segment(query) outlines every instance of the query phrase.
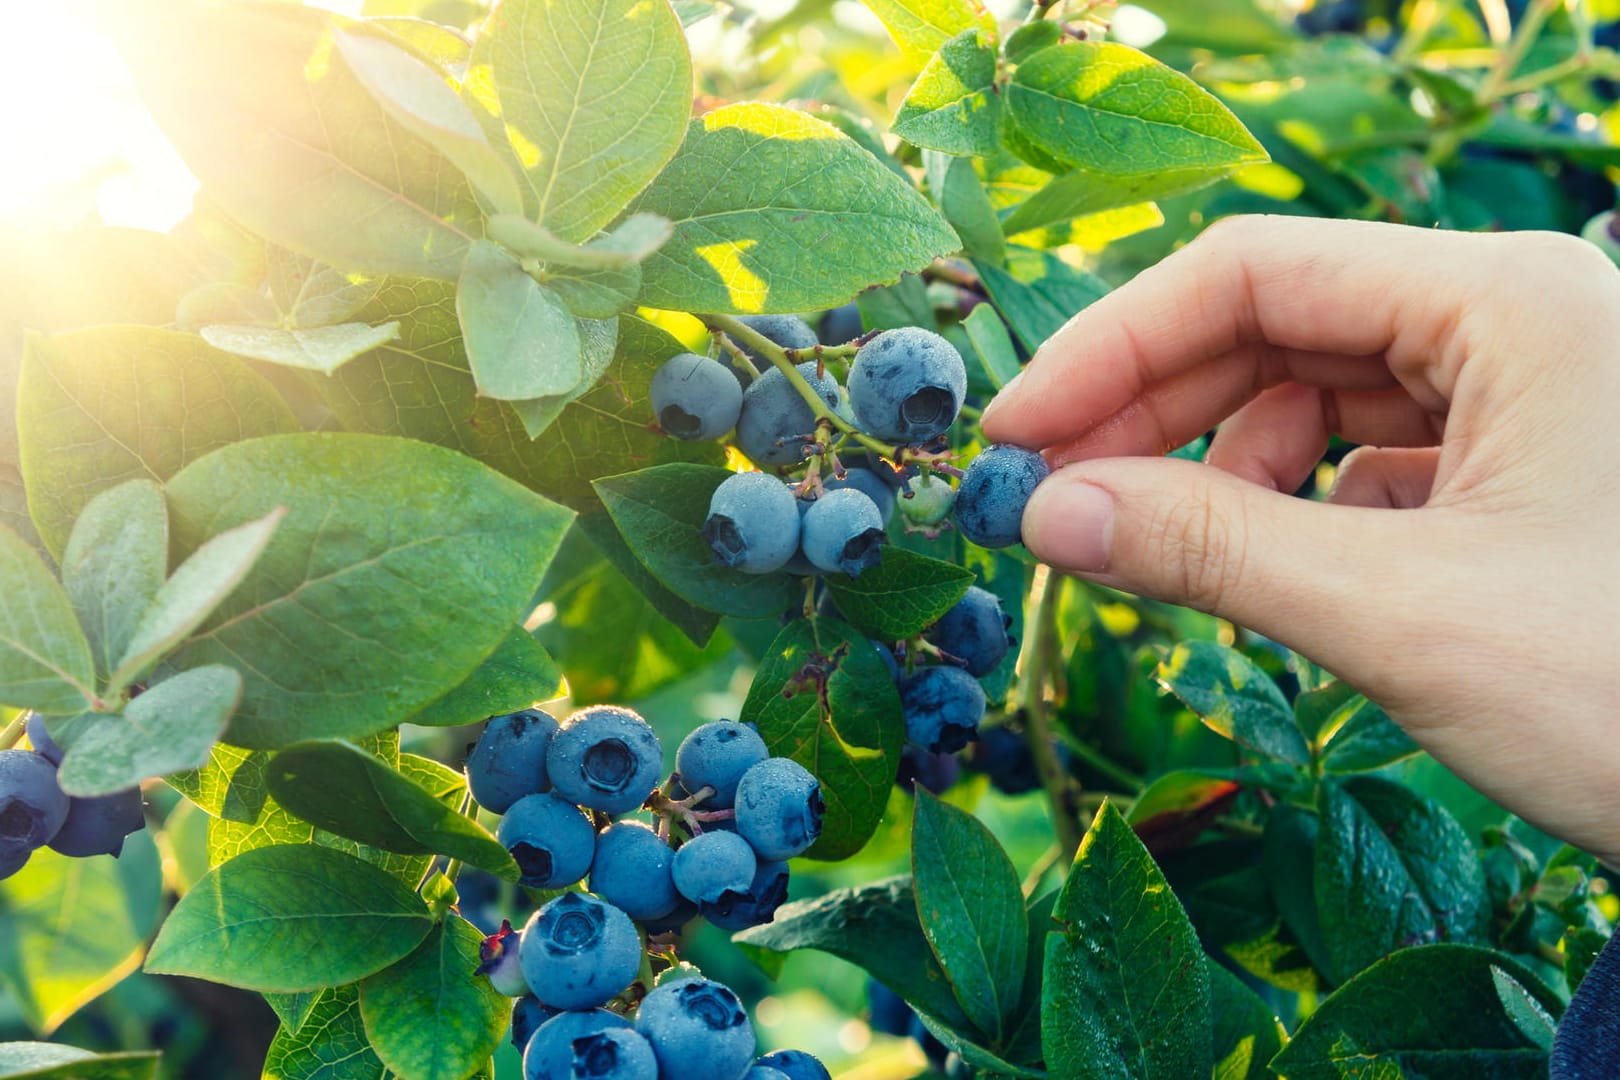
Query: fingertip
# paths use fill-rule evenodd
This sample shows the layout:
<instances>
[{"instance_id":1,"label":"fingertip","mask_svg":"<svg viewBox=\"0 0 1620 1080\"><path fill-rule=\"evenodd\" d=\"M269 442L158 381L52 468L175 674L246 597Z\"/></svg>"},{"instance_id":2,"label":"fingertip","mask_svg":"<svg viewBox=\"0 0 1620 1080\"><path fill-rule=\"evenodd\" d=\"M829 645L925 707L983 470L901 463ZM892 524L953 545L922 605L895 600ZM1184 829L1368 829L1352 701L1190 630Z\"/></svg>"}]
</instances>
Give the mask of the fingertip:
<instances>
[{"instance_id":1,"label":"fingertip","mask_svg":"<svg viewBox=\"0 0 1620 1080\"><path fill-rule=\"evenodd\" d=\"M1012 437L1011 423L1018 403L1018 388L1026 372L1020 371L1001 388L985 408L980 418L980 425L987 439L993 442L1017 441Z\"/></svg>"},{"instance_id":2,"label":"fingertip","mask_svg":"<svg viewBox=\"0 0 1620 1080\"><path fill-rule=\"evenodd\" d=\"M1022 525L1023 543L1041 561L1058 568L1084 573L1100 573L1108 568L1114 516L1114 500L1109 492L1093 484L1057 473L1037 487L1025 509Z\"/></svg>"}]
</instances>

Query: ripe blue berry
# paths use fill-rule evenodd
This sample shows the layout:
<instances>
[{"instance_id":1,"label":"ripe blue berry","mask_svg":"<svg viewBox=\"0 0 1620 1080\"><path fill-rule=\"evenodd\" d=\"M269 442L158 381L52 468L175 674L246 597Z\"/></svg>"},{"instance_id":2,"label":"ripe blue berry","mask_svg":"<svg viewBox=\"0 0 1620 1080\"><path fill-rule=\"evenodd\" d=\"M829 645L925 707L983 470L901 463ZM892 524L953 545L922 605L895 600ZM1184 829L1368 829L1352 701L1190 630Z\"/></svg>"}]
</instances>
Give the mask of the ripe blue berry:
<instances>
[{"instance_id":1,"label":"ripe blue berry","mask_svg":"<svg viewBox=\"0 0 1620 1080\"><path fill-rule=\"evenodd\" d=\"M973 585L961 599L924 633L924 638L946 653L963 661L971 674L978 678L987 675L1001 663L1013 643L1008 631L1012 620L1003 610L999 599L993 593Z\"/></svg>"},{"instance_id":2,"label":"ripe blue berry","mask_svg":"<svg viewBox=\"0 0 1620 1080\"><path fill-rule=\"evenodd\" d=\"M726 809L734 805L737 783L748 769L770 755L763 740L751 726L728 720L721 720L700 725L686 736L677 749L676 768L686 789L691 792L706 786L714 788L714 794L704 801L702 808Z\"/></svg>"},{"instance_id":3,"label":"ripe blue berry","mask_svg":"<svg viewBox=\"0 0 1620 1080\"><path fill-rule=\"evenodd\" d=\"M818 335L822 343L828 345L839 345L844 344L860 336L863 331L863 324L859 309L855 301L825 311L819 323Z\"/></svg>"},{"instance_id":4,"label":"ripe blue berry","mask_svg":"<svg viewBox=\"0 0 1620 1080\"><path fill-rule=\"evenodd\" d=\"M804 1051L789 1049L776 1051L761 1057L756 1064L775 1069L785 1074L788 1080L831 1080L830 1074L824 1065L812 1055Z\"/></svg>"},{"instance_id":5,"label":"ripe blue berry","mask_svg":"<svg viewBox=\"0 0 1620 1080\"><path fill-rule=\"evenodd\" d=\"M596 837L590 820L572 803L548 793L526 796L512 805L497 828L496 838L512 855L520 870L520 884L530 888L560 888L581 880L591 865Z\"/></svg>"},{"instance_id":6,"label":"ripe blue berry","mask_svg":"<svg viewBox=\"0 0 1620 1080\"><path fill-rule=\"evenodd\" d=\"M571 1077L575 1080L658 1080L658 1067L652 1048L645 1038L632 1029L614 1028L574 1040L572 1045L573 1053Z\"/></svg>"},{"instance_id":7,"label":"ripe blue berry","mask_svg":"<svg viewBox=\"0 0 1620 1080\"><path fill-rule=\"evenodd\" d=\"M700 914L698 905L677 894L678 900L676 907L668 914L660 917L643 920L643 928L648 936L678 932Z\"/></svg>"},{"instance_id":8,"label":"ripe blue berry","mask_svg":"<svg viewBox=\"0 0 1620 1080\"><path fill-rule=\"evenodd\" d=\"M570 892L549 901L531 916L523 929L520 951L521 968L529 985L546 1004L565 1009L590 1009L604 1004L630 985L640 968L641 944L634 925L623 911L590 895Z\"/></svg>"},{"instance_id":9,"label":"ripe blue berry","mask_svg":"<svg viewBox=\"0 0 1620 1080\"><path fill-rule=\"evenodd\" d=\"M1040 777L1027 740L1021 733L1003 726L998 726L980 731L980 738L967 763L970 768L987 775L992 785L1004 794L1019 794L1033 790L1040 786Z\"/></svg>"},{"instance_id":10,"label":"ripe blue berry","mask_svg":"<svg viewBox=\"0 0 1620 1080\"><path fill-rule=\"evenodd\" d=\"M635 1021L636 1030L651 1043L659 1066L661 1080L711 1080L719 1077L736 1078L747 1068L754 1055L755 1041L753 1029L737 996L729 988L711 980L699 977L663 983L652 990L642 1002Z\"/></svg>"},{"instance_id":11,"label":"ripe blue berry","mask_svg":"<svg viewBox=\"0 0 1620 1080\"><path fill-rule=\"evenodd\" d=\"M632 710L614 706L595 706L572 713L552 739L547 754L547 769L556 793L585 807L611 814L622 814L639 808L659 783L662 771L662 748L652 727Z\"/></svg>"},{"instance_id":12,"label":"ripe blue berry","mask_svg":"<svg viewBox=\"0 0 1620 1080\"><path fill-rule=\"evenodd\" d=\"M592 1009L584 1011L566 1011L558 1013L540 1025L529 1040L523 1055L524 1080L573 1080L574 1043L604 1031L631 1029L631 1024L625 1018L603 1009Z\"/></svg>"},{"instance_id":13,"label":"ripe blue berry","mask_svg":"<svg viewBox=\"0 0 1620 1080\"><path fill-rule=\"evenodd\" d=\"M521 933L513 930L509 921L502 920L500 927L480 943L480 964L475 973L488 977L492 987L501 994L516 998L531 994L531 990L523 975L519 958Z\"/></svg>"},{"instance_id":14,"label":"ripe blue berry","mask_svg":"<svg viewBox=\"0 0 1620 1080\"><path fill-rule=\"evenodd\" d=\"M998 445L984 449L969 465L957 491L954 508L956 526L968 540L987 548L1005 547L1021 542L1021 522L1024 509L1037 485L1049 475L1050 468L1040 454L1016 446Z\"/></svg>"},{"instance_id":15,"label":"ripe blue berry","mask_svg":"<svg viewBox=\"0 0 1620 1080\"><path fill-rule=\"evenodd\" d=\"M843 479L831 478L824 481L824 488L829 491L851 488L866 494L878 508L885 527L890 523L896 508L896 491L876 473L866 468L852 466L847 468Z\"/></svg>"},{"instance_id":16,"label":"ripe blue berry","mask_svg":"<svg viewBox=\"0 0 1620 1080\"><path fill-rule=\"evenodd\" d=\"M675 853L673 870L676 887L682 895L699 904L716 902L728 893L745 893L753 879L757 868L757 858L747 840L735 833L723 831L702 833L683 844Z\"/></svg>"},{"instance_id":17,"label":"ripe blue berry","mask_svg":"<svg viewBox=\"0 0 1620 1080\"><path fill-rule=\"evenodd\" d=\"M902 1037L909 1034L913 1011L903 998L885 985L869 977L867 983L867 991L870 1008L869 1026L875 1031L893 1036Z\"/></svg>"},{"instance_id":18,"label":"ripe blue berry","mask_svg":"<svg viewBox=\"0 0 1620 1080\"><path fill-rule=\"evenodd\" d=\"M58 786L55 766L42 754L24 750L0 750L0 856L32 851L50 841L65 823L70 807L70 800Z\"/></svg>"},{"instance_id":19,"label":"ripe blue berry","mask_svg":"<svg viewBox=\"0 0 1620 1080\"><path fill-rule=\"evenodd\" d=\"M786 1074L775 1068L755 1062L743 1075L741 1080L788 1080Z\"/></svg>"},{"instance_id":20,"label":"ripe blue berry","mask_svg":"<svg viewBox=\"0 0 1620 1080\"><path fill-rule=\"evenodd\" d=\"M674 851L651 828L639 822L626 820L614 823L597 837L595 855L590 872L590 890L638 921L660 918L671 913L679 901L672 874Z\"/></svg>"},{"instance_id":21,"label":"ripe blue berry","mask_svg":"<svg viewBox=\"0 0 1620 1080\"><path fill-rule=\"evenodd\" d=\"M73 857L86 857L105 854L116 856L121 854L125 837L145 827L144 806L140 789L136 787L104 796L70 799L68 814L63 824L49 842L50 847L61 854Z\"/></svg>"},{"instance_id":22,"label":"ripe blue berry","mask_svg":"<svg viewBox=\"0 0 1620 1080\"><path fill-rule=\"evenodd\" d=\"M733 932L770 922L779 906L786 900L789 880L789 871L786 862L760 860L753 878L745 892L729 892L713 903L706 903L701 906L704 916L719 929Z\"/></svg>"},{"instance_id":23,"label":"ripe blue berry","mask_svg":"<svg viewBox=\"0 0 1620 1080\"><path fill-rule=\"evenodd\" d=\"M741 316L739 320L774 343L784 348L799 349L811 349L820 342L817 335L805 320L795 315L785 314ZM738 343L743 352L758 366L769 366L769 362L749 346Z\"/></svg>"},{"instance_id":24,"label":"ripe blue berry","mask_svg":"<svg viewBox=\"0 0 1620 1080\"><path fill-rule=\"evenodd\" d=\"M650 387L650 397L655 416L665 432L679 439L691 441L718 439L735 426L741 409L742 391L734 373L717 361L694 353L682 353L665 362L655 374Z\"/></svg>"},{"instance_id":25,"label":"ripe blue berry","mask_svg":"<svg viewBox=\"0 0 1620 1080\"><path fill-rule=\"evenodd\" d=\"M900 690L908 741L924 750L949 753L959 750L975 738L986 707L985 693L978 682L966 670L948 665L938 665L916 672L901 683Z\"/></svg>"},{"instance_id":26,"label":"ripe blue berry","mask_svg":"<svg viewBox=\"0 0 1620 1080\"><path fill-rule=\"evenodd\" d=\"M560 1013L556 1010L542 1004L539 999L530 993L513 1001L511 1024L511 1038L514 1046L521 1055L534 1034L543 1023Z\"/></svg>"},{"instance_id":27,"label":"ripe blue berry","mask_svg":"<svg viewBox=\"0 0 1620 1080\"><path fill-rule=\"evenodd\" d=\"M29 859L34 849L22 847L0 848L0 881L8 878L22 869Z\"/></svg>"},{"instance_id":28,"label":"ripe blue berry","mask_svg":"<svg viewBox=\"0 0 1620 1080\"><path fill-rule=\"evenodd\" d=\"M737 830L763 860L781 861L800 855L812 845L821 833L824 805L821 786L813 774L791 759L772 757L750 768L739 783L735 810Z\"/></svg>"},{"instance_id":29,"label":"ripe blue berry","mask_svg":"<svg viewBox=\"0 0 1620 1080\"><path fill-rule=\"evenodd\" d=\"M478 804L496 814L505 814L513 803L528 795L548 791L551 786L546 767L546 754L552 737L558 729L558 722L547 713L536 709L526 709L510 714L491 718L468 757L466 766L469 788Z\"/></svg>"},{"instance_id":30,"label":"ripe blue berry","mask_svg":"<svg viewBox=\"0 0 1620 1080\"><path fill-rule=\"evenodd\" d=\"M751 384L744 393L741 411L736 427L737 446L759 467L798 464L804 457L805 437L814 434L817 416L780 369L772 367ZM798 371L830 409L837 410L842 402L842 394L834 378L828 373L817 378L815 362L809 361L797 365Z\"/></svg>"},{"instance_id":31,"label":"ripe blue berry","mask_svg":"<svg viewBox=\"0 0 1620 1080\"><path fill-rule=\"evenodd\" d=\"M773 477L762 473L740 473L729 477L718 486L712 496L702 532L720 564L748 573L763 574L783 569L800 548L800 511L791 489Z\"/></svg>"},{"instance_id":32,"label":"ripe blue berry","mask_svg":"<svg viewBox=\"0 0 1620 1080\"><path fill-rule=\"evenodd\" d=\"M880 438L913 444L925 442L945 432L955 422L966 394L967 374L961 355L943 336L917 326L884 331L860 348L849 373L849 397L861 427Z\"/></svg>"},{"instance_id":33,"label":"ripe blue berry","mask_svg":"<svg viewBox=\"0 0 1620 1080\"><path fill-rule=\"evenodd\" d=\"M925 528L937 526L950 514L957 494L946 479L936 474L931 473L926 476L918 476L911 479L906 492L902 492L898 501L898 510L904 519L914 525Z\"/></svg>"},{"instance_id":34,"label":"ripe blue berry","mask_svg":"<svg viewBox=\"0 0 1620 1080\"><path fill-rule=\"evenodd\" d=\"M826 572L840 571L853 577L881 561L881 548L886 539L882 516L874 502L861 491L847 488L828 492L814 502L805 513L801 541L802 551L813 565Z\"/></svg>"},{"instance_id":35,"label":"ripe blue berry","mask_svg":"<svg viewBox=\"0 0 1620 1080\"><path fill-rule=\"evenodd\" d=\"M956 781L960 773L961 764L957 753L941 753L921 750L914 746L908 745L903 748L895 782L902 790L913 791L920 785L924 790L937 795L951 787Z\"/></svg>"},{"instance_id":36,"label":"ripe blue berry","mask_svg":"<svg viewBox=\"0 0 1620 1080\"><path fill-rule=\"evenodd\" d=\"M37 713L30 713L25 728L27 739L35 752L43 756L53 765L60 765L64 752L50 737L43 717Z\"/></svg>"}]
</instances>

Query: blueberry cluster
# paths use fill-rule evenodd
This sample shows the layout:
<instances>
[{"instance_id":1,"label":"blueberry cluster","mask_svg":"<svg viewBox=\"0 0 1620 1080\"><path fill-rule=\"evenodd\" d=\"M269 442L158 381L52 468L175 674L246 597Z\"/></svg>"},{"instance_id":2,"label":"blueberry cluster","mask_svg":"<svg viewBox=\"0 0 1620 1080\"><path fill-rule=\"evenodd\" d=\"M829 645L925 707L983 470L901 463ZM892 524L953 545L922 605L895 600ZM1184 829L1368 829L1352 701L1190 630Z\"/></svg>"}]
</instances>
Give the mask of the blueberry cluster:
<instances>
[{"instance_id":1,"label":"blueberry cluster","mask_svg":"<svg viewBox=\"0 0 1620 1080\"><path fill-rule=\"evenodd\" d=\"M72 857L121 854L125 837L145 826L142 796L138 787L100 797L82 798L67 796L57 783L57 769L64 753L50 737L41 717L35 713L28 718L25 729L31 749L0 750L0 880L20 871L35 850L43 846Z\"/></svg>"}]
</instances>

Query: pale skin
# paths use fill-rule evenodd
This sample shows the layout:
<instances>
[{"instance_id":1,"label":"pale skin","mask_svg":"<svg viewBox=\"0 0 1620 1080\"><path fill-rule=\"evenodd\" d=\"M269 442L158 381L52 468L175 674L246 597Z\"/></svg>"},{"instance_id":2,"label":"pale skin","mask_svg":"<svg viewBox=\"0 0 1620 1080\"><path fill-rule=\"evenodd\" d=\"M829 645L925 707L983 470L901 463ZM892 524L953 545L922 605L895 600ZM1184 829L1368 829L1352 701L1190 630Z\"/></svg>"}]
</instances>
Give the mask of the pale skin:
<instances>
[{"instance_id":1,"label":"pale skin","mask_svg":"<svg viewBox=\"0 0 1620 1080\"><path fill-rule=\"evenodd\" d=\"M1250 216L1220 221L1197 240L1070 320L983 414L987 437L1043 450L1057 470L1032 498L1022 522L1026 546L1049 565L1117 588L1206 610L1292 646L1368 694L1439 760L1498 802L1548 831L1620 867L1620 270L1586 242L1554 233L1466 234L1378 224ZM1334 435L1360 445L1344 462L1327 503L1292 498ZM1219 425L1204 465L1158 456Z\"/></svg>"}]
</instances>

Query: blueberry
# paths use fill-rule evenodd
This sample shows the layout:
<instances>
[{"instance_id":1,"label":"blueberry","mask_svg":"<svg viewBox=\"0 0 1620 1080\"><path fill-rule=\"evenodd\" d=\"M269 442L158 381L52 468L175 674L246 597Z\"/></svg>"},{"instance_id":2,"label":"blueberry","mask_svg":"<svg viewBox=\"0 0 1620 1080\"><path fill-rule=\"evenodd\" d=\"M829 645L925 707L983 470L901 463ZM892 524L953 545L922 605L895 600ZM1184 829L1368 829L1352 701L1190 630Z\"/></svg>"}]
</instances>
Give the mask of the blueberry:
<instances>
[{"instance_id":1,"label":"blueberry","mask_svg":"<svg viewBox=\"0 0 1620 1080\"><path fill-rule=\"evenodd\" d=\"M779 368L771 367L744 391L741 413L736 426L736 444L755 464L763 467L798 464L804 457L805 437L814 434L817 421L813 410ZM797 369L830 409L837 410L842 402L842 393L830 373L817 378L815 361L797 364Z\"/></svg>"},{"instance_id":2,"label":"blueberry","mask_svg":"<svg viewBox=\"0 0 1620 1080\"><path fill-rule=\"evenodd\" d=\"M716 902L728 893L746 893L757 869L757 858L747 840L735 833L722 831L700 833L676 850L673 869L676 887L682 895L699 904Z\"/></svg>"},{"instance_id":3,"label":"blueberry","mask_svg":"<svg viewBox=\"0 0 1620 1080\"><path fill-rule=\"evenodd\" d=\"M641 1003L634 1027L651 1043L658 1062L661 1080L714 1080L736 1078L745 1071L754 1056L755 1040L753 1029L737 996L726 986L705 978L698 977L663 983L652 990Z\"/></svg>"},{"instance_id":4,"label":"blueberry","mask_svg":"<svg viewBox=\"0 0 1620 1080\"><path fill-rule=\"evenodd\" d=\"M949 1051L939 1039L927 1030L920 1017L913 1013L907 1033L918 1043L930 1065L936 1070L942 1071Z\"/></svg>"},{"instance_id":5,"label":"blueberry","mask_svg":"<svg viewBox=\"0 0 1620 1080\"><path fill-rule=\"evenodd\" d=\"M578 1080L658 1080L658 1066L651 1046L644 1037L632 1029L615 1028L574 1040L571 1078Z\"/></svg>"},{"instance_id":6,"label":"blueberry","mask_svg":"<svg viewBox=\"0 0 1620 1080\"><path fill-rule=\"evenodd\" d=\"M789 880L789 871L786 862L760 860L753 878L745 892L728 892L717 901L701 905L703 914L713 924L723 930L733 932L770 922L774 917L776 910L786 899Z\"/></svg>"},{"instance_id":7,"label":"blueberry","mask_svg":"<svg viewBox=\"0 0 1620 1080\"><path fill-rule=\"evenodd\" d=\"M764 1066L780 1071L790 1080L831 1080L830 1074L824 1065L812 1055L802 1050L787 1049L773 1052L759 1058L756 1064Z\"/></svg>"},{"instance_id":8,"label":"blueberry","mask_svg":"<svg viewBox=\"0 0 1620 1080\"><path fill-rule=\"evenodd\" d=\"M116 856L121 854L125 838L145 827L144 805L140 788L133 787L124 791L98 797L70 799L68 813L64 823L49 842L51 848L61 854L74 857L86 857L105 854Z\"/></svg>"},{"instance_id":9,"label":"blueberry","mask_svg":"<svg viewBox=\"0 0 1620 1080\"><path fill-rule=\"evenodd\" d=\"M920 470L916 464L909 464L900 469L896 469L892 462L871 451L863 451L858 457L845 459L853 464L858 462L877 476L888 486L898 493L903 491L908 480L917 476Z\"/></svg>"},{"instance_id":10,"label":"blueberry","mask_svg":"<svg viewBox=\"0 0 1620 1080\"><path fill-rule=\"evenodd\" d=\"M70 808L70 800L58 786L55 766L43 755L31 750L0 750L0 858L14 859L17 852L29 852L49 842L63 826Z\"/></svg>"},{"instance_id":11,"label":"blueberry","mask_svg":"<svg viewBox=\"0 0 1620 1080\"><path fill-rule=\"evenodd\" d=\"M591 1009L586 1011L567 1011L558 1013L540 1025L529 1040L523 1055L524 1080L573 1080L574 1043L605 1031L631 1029L631 1023L623 1017L603 1009Z\"/></svg>"},{"instance_id":12,"label":"blueberry","mask_svg":"<svg viewBox=\"0 0 1620 1080\"><path fill-rule=\"evenodd\" d=\"M902 997L877 980L869 978L867 982L867 991L870 1008L869 1027L880 1033L901 1037L909 1034L913 1011Z\"/></svg>"},{"instance_id":13,"label":"blueberry","mask_svg":"<svg viewBox=\"0 0 1620 1080\"><path fill-rule=\"evenodd\" d=\"M969 465L957 491L954 508L956 526L968 540L987 548L1001 548L1021 542L1021 521L1024 509L1036 486L1050 474L1049 466L1038 453L1010 445L996 445L983 450Z\"/></svg>"},{"instance_id":14,"label":"blueberry","mask_svg":"<svg viewBox=\"0 0 1620 1080\"><path fill-rule=\"evenodd\" d=\"M650 397L655 416L666 434L688 441L717 439L735 427L741 409L742 391L734 372L715 360L693 353L682 353L665 362L655 374L650 386Z\"/></svg>"},{"instance_id":15,"label":"blueberry","mask_svg":"<svg viewBox=\"0 0 1620 1080\"><path fill-rule=\"evenodd\" d=\"M486 936L480 945L480 964L475 973L487 976L493 989L506 996L518 998L531 994L531 990L523 975L519 958L521 933L513 930L509 921L503 920L499 928L492 934Z\"/></svg>"},{"instance_id":16,"label":"blueberry","mask_svg":"<svg viewBox=\"0 0 1620 1080\"><path fill-rule=\"evenodd\" d=\"M1002 725L980 731L980 739L968 760L969 767L988 776L992 785L1004 794L1014 795L1034 790L1040 786L1040 778L1027 739L1020 733Z\"/></svg>"},{"instance_id":17,"label":"blueberry","mask_svg":"<svg viewBox=\"0 0 1620 1080\"><path fill-rule=\"evenodd\" d=\"M552 794L537 794L524 797L512 805L498 826L496 838L512 855L520 870L520 884L530 888L559 888L578 882L590 868L596 839L591 822L575 805Z\"/></svg>"},{"instance_id":18,"label":"blueberry","mask_svg":"<svg viewBox=\"0 0 1620 1080\"><path fill-rule=\"evenodd\" d=\"M524 926L520 948L521 966L529 985L546 1004L565 1009L588 1009L605 1004L631 984L640 969L641 943L633 923L623 911L588 894L565 893L540 907Z\"/></svg>"},{"instance_id":19,"label":"blueberry","mask_svg":"<svg viewBox=\"0 0 1620 1080\"><path fill-rule=\"evenodd\" d=\"M801 541L802 551L813 565L826 572L840 571L853 577L880 562L882 546L886 539L881 513L871 499L858 490L847 488L828 492L814 502L805 513Z\"/></svg>"},{"instance_id":20,"label":"blueberry","mask_svg":"<svg viewBox=\"0 0 1620 1080\"><path fill-rule=\"evenodd\" d=\"M950 788L956 781L960 773L960 760L954 752L931 752L909 745L903 748L895 782L902 790L913 791L919 784L924 790L937 795Z\"/></svg>"},{"instance_id":21,"label":"blueberry","mask_svg":"<svg viewBox=\"0 0 1620 1080\"><path fill-rule=\"evenodd\" d=\"M847 343L863 333L863 324L859 309L855 301L825 311L818 324L818 335L822 343L828 345L839 345Z\"/></svg>"},{"instance_id":22,"label":"blueberry","mask_svg":"<svg viewBox=\"0 0 1620 1080\"><path fill-rule=\"evenodd\" d=\"M824 481L824 488L829 491L851 488L866 494L878 508L885 528L891 520L896 508L896 494L893 488L876 473L867 468L852 466L847 468L843 479L831 478Z\"/></svg>"},{"instance_id":23,"label":"blueberry","mask_svg":"<svg viewBox=\"0 0 1620 1080\"><path fill-rule=\"evenodd\" d=\"M8 878L22 869L29 859L34 849L22 847L0 847L0 881Z\"/></svg>"},{"instance_id":24,"label":"blueberry","mask_svg":"<svg viewBox=\"0 0 1620 1080\"><path fill-rule=\"evenodd\" d=\"M740 321L784 349L811 349L820 343L816 333L805 320L796 315L785 314L740 316ZM738 343L743 352L759 367L769 367L770 362L748 346Z\"/></svg>"},{"instance_id":25,"label":"blueberry","mask_svg":"<svg viewBox=\"0 0 1620 1080\"><path fill-rule=\"evenodd\" d=\"M800 511L791 489L775 478L762 473L736 473L723 481L713 492L702 533L719 563L746 573L763 574L783 569L800 549Z\"/></svg>"},{"instance_id":26,"label":"blueberry","mask_svg":"<svg viewBox=\"0 0 1620 1080\"><path fill-rule=\"evenodd\" d=\"M772 757L750 768L739 783L735 812L738 831L752 846L760 859L780 861L800 855L812 845L821 833L824 805L821 786L813 774L791 758Z\"/></svg>"},{"instance_id":27,"label":"blueberry","mask_svg":"<svg viewBox=\"0 0 1620 1080\"><path fill-rule=\"evenodd\" d=\"M907 522L923 528L938 526L951 513L956 497L956 492L947 480L936 474L931 473L925 476L918 476L910 480L906 491L902 492L898 500L898 511Z\"/></svg>"},{"instance_id":28,"label":"blueberry","mask_svg":"<svg viewBox=\"0 0 1620 1080\"><path fill-rule=\"evenodd\" d=\"M741 1080L788 1080L787 1074L773 1067L756 1062L742 1075Z\"/></svg>"},{"instance_id":29,"label":"blueberry","mask_svg":"<svg viewBox=\"0 0 1620 1080\"><path fill-rule=\"evenodd\" d=\"M572 713L553 738L547 753L547 768L556 793L585 807L611 814L622 814L639 808L659 783L662 771L662 748L652 727L632 710L614 706L595 706Z\"/></svg>"},{"instance_id":30,"label":"blueberry","mask_svg":"<svg viewBox=\"0 0 1620 1080\"><path fill-rule=\"evenodd\" d=\"M43 717L38 713L30 713L25 728L28 741L33 750L44 757L53 765L60 765L64 752L50 737Z\"/></svg>"},{"instance_id":31,"label":"blueberry","mask_svg":"<svg viewBox=\"0 0 1620 1080\"><path fill-rule=\"evenodd\" d=\"M1003 611L1000 600L993 593L973 585L963 597L924 633L925 639L946 653L965 662L968 672L976 677L985 676L998 667L1014 642L1008 633L1012 620Z\"/></svg>"},{"instance_id":32,"label":"blueberry","mask_svg":"<svg viewBox=\"0 0 1620 1080\"><path fill-rule=\"evenodd\" d=\"M650 827L636 821L619 821L597 836L595 854L590 873L590 890L637 920L655 919L671 914L679 900L672 874L674 851Z\"/></svg>"},{"instance_id":33,"label":"blueberry","mask_svg":"<svg viewBox=\"0 0 1620 1080\"><path fill-rule=\"evenodd\" d=\"M956 420L966 395L967 375L961 355L943 336L917 326L884 331L860 348L849 373L849 396L856 415L863 429L881 438L912 444L926 442L944 433Z\"/></svg>"},{"instance_id":34,"label":"blueberry","mask_svg":"<svg viewBox=\"0 0 1620 1080\"><path fill-rule=\"evenodd\" d=\"M532 1037L539 1027L554 1016L560 1015L559 1011L542 1004L533 994L527 994L513 1001L511 1024L511 1038L514 1046L520 1054L524 1051Z\"/></svg>"},{"instance_id":35,"label":"blueberry","mask_svg":"<svg viewBox=\"0 0 1620 1080\"><path fill-rule=\"evenodd\" d=\"M704 801L702 808L726 809L734 805L737 783L748 769L770 755L766 745L753 727L729 720L722 720L703 724L688 734L679 745L676 755L676 769L688 791L696 791L706 786L714 788L714 794Z\"/></svg>"},{"instance_id":36,"label":"blueberry","mask_svg":"<svg viewBox=\"0 0 1620 1080\"><path fill-rule=\"evenodd\" d=\"M800 546L796 548L792 557L783 568L783 572L802 578L815 575L819 572L804 554L802 548L803 522L805 516L816 500L800 498L795 493L795 500L800 522ZM783 483L791 491L796 492L797 485L796 481L788 480Z\"/></svg>"},{"instance_id":37,"label":"blueberry","mask_svg":"<svg viewBox=\"0 0 1620 1080\"><path fill-rule=\"evenodd\" d=\"M986 707L985 693L978 682L966 670L948 665L939 665L923 669L906 678L899 686L908 740L920 749L947 753L959 750L975 738Z\"/></svg>"},{"instance_id":38,"label":"blueberry","mask_svg":"<svg viewBox=\"0 0 1620 1080\"><path fill-rule=\"evenodd\" d=\"M490 719L467 759L466 770L470 791L478 804L496 814L503 814L517 801L525 796L548 791L551 786L546 767L546 754L552 737L558 729L558 722L547 713L533 708Z\"/></svg>"},{"instance_id":39,"label":"blueberry","mask_svg":"<svg viewBox=\"0 0 1620 1080\"><path fill-rule=\"evenodd\" d=\"M669 914L651 919L643 920L643 927L648 936L678 932L700 914L699 906L677 894L678 898L676 906Z\"/></svg>"}]
</instances>

